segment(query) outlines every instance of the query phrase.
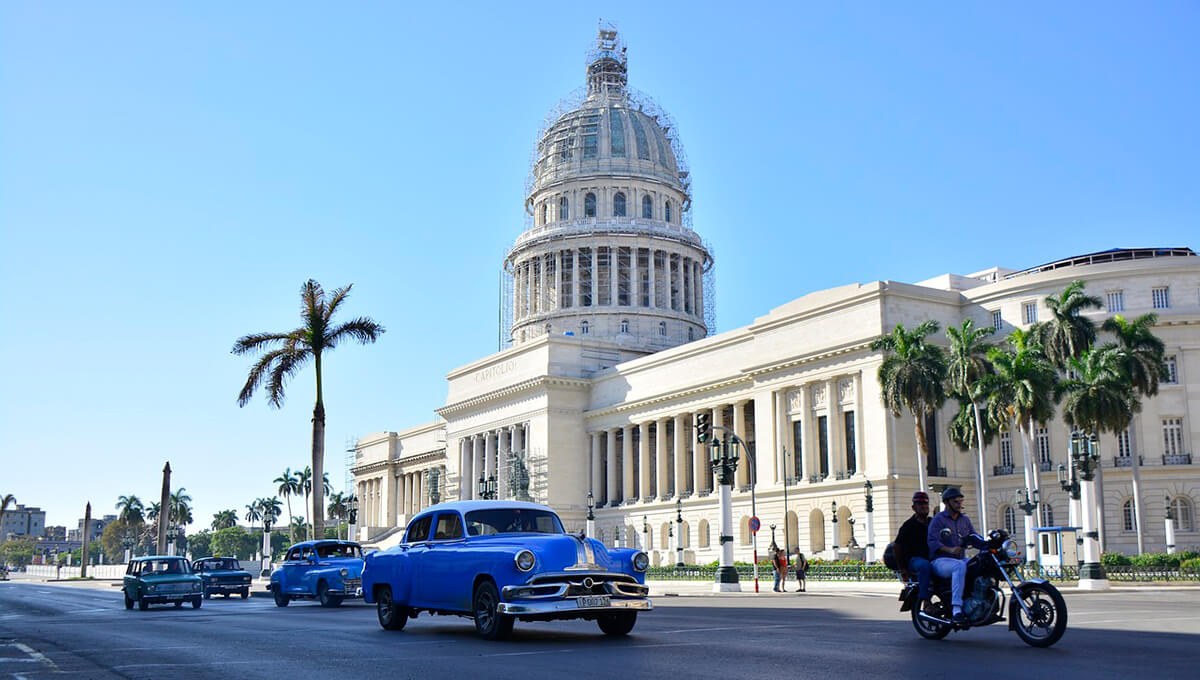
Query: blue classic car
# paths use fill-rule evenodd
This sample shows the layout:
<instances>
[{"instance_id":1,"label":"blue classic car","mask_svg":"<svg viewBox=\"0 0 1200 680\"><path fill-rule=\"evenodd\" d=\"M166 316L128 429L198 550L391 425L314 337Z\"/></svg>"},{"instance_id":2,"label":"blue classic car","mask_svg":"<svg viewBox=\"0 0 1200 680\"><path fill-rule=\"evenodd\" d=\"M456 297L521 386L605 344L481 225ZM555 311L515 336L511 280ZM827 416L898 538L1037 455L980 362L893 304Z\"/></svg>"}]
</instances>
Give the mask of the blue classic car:
<instances>
[{"instance_id":1,"label":"blue classic car","mask_svg":"<svg viewBox=\"0 0 1200 680\"><path fill-rule=\"evenodd\" d=\"M244 599L249 598L252 577L249 572L241 569L239 561L235 558L219 557L209 557L196 560L192 563L192 571L203 580L203 595L206 600L213 594L224 594L227 599L234 593L238 593Z\"/></svg>"},{"instance_id":2,"label":"blue classic car","mask_svg":"<svg viewBox=\"0 0 1200 680\"><path fill-rule=\"evenodd\" d=\"M653 609L644 580L648 557L637 549L608 549L597 540L565 532L558 516L548 507L534 503L503 501L464 501L434 505L412 519L401 545L367 556L363 574L364 600L376 604L380 625L387 630L399 630L420 612L471 617L479 634L488 640L508 637L515 620L538 621L565 619L594 619L605 634L624 636L634 628L638 611Z\"/></svg>"},{"instance_id":3,"label":"blue classic car","mask_svg":"<svg viewBox=\"0 0 1200 680\"><path fill-rule=\"evenodd\" d=\"M322 540L297 543L288 549L283 564L272 572L269 586L277 606L286 607L292 599L316 599L325 607L338 607L344 599L362 596L361 579L363 564L361 548L358 543L338 540Z\"/></svg>"}]
</instances>

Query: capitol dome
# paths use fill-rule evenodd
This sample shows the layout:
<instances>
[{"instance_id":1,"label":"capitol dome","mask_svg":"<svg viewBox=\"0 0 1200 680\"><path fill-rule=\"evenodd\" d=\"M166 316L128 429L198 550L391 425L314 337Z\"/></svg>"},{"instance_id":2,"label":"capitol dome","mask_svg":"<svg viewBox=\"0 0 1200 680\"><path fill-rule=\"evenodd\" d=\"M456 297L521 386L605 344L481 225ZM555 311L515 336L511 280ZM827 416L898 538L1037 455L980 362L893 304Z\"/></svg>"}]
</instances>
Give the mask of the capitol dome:
<instances>
[{"instance_id":1,"label":"capitol dome","mask_svg":"<svg viewBox=\"0 0 1200 680\"><path fill-rule=\"evenodd\" d=\"M602 28L587 61L585 85L553 109L540 133L531 166L525 202L528 224L503 263L513 291L505 307L509 342L519 344L548 333L585 336L611 341L629 348L654 351L704 337L710 329L711 292L704 289L713 261L709 249L692 229L690 177L672 119L648 97L628 87L626 51L615 30Z\"/></svg>"}]
</instances>

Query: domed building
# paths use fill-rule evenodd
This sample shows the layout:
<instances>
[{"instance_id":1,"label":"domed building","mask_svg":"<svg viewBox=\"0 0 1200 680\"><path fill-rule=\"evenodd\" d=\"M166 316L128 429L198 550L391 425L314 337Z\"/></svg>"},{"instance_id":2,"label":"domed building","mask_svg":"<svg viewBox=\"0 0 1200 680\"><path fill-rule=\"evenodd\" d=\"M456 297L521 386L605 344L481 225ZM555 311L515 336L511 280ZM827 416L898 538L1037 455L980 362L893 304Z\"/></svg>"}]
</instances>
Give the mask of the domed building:
<instances>
[{"instance_id":1,"label":"domed building","mask_svg":"<svg viewBox=\"0 0 1200 680\"><path fill-rule=\"evenodd\" d=\"M1200 546L1200 468L1193 456L1200 448L1200 259L1190 248L1121 248L1064 258L1027 269L994 268L967 274L943 274L922 282L872 281L807 292L740 327L715 334L712 322L712 251L691 227L691 184L674 123L647 98L628 88L626 51L614 31L603 30L587 61L586 86L552 114L539 135L524 201L528 225L502 259L509 286L502 327L506 348L447 373L447 394L433 421L401 431L383 430L358 439L350 449L361 523L357 537L373 548L397 544L414 513L443 500L491 497L534 500L555 507L570 530L582 530L591 498L598 537L609 545L639 546L658 564L673 562L680 549L687 564L713 562L720 550L718 497L706 447L694 440L697 415L733 431L750 445L732 493L736 560L751 560L758 538L749 528L755 514L779 544L817 558L875 557L911 513L909 499L919 483L913 419L895 417L882 406L876 374L885 357L871 343L897 326L935 320L945 329L970 319L1002 336L1047 318L1046 298L1079 279L1104 307L1082 313L1098 326L1114 315L1156 314L1169 373L1123 433L1102 433L1101 538L1106 551L1162 550L1168 541L1164 523L1169 511L1180 548ZM961 487L976 528L1078 526L1079 505L1056 479L1059 464L1069 465L1070 428L1058 417L1022 437L1000 434L982 453L959 453L947 430L958 410L953 400L926 419L928 488ZM1066 563L1073 559L1074 542L1043 533L1036 550ZM1025 469L1034 481L1036 508L1020 501Z\"/></svg>"},{"instance_id":2,"label":"domed building","mask_svg":"<svg viewBox=\"0 0 1200 680\"><path fill-rule=\"evenodd\" d=\"M590 336L648 353L705 337L711 329L706 322L704 281L713 264L713 257L691 225L690 182L681 147L669 118L649 98L628 88L626 50L616 31L602 29L588 57L585 89L561 103L540 134L530 172L526 205L530 227L520 235L504 260L504 271L513 278L508 341L517 345L547 334Z\"/></svg>"}]
</instances>

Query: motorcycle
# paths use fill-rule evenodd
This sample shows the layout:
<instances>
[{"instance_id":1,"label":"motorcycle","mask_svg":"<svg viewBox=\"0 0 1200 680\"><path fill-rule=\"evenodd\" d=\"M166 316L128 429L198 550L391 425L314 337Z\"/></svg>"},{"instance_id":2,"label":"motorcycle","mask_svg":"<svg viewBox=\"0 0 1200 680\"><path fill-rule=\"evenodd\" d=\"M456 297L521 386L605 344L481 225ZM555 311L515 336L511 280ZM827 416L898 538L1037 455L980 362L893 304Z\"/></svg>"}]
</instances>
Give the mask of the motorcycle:
<instances>
[{"instance_id":1,"label":"motorcycle","mask_svg":"<svg viewBox=\"0 0 1200 680\"><path fill-rule=\"evenodd\" d=\"M901 612L910 611L913 625L919 635L927 639L942 639L951 632L1007 621L1009 629L1013 631L1026 643L1035 647L1050 647L1064 635L1067 624L1067 610L1065 601L1059 590L1044 579L1021 580L1018 568L1022 561L1019 549L1006 531L993 529L987 539L978 534L971 534L966 541L969 546L978 548L979 552L968 560L963 595L963 619L957 622L952 619L950 581L933 575L931 585L932 597L923 603L918 600L918 584L914 581L906 582L898 600L902 601ZM1007 583L1010 593L1007 602L1001 583Z\"/></svg>"}]
</instances>

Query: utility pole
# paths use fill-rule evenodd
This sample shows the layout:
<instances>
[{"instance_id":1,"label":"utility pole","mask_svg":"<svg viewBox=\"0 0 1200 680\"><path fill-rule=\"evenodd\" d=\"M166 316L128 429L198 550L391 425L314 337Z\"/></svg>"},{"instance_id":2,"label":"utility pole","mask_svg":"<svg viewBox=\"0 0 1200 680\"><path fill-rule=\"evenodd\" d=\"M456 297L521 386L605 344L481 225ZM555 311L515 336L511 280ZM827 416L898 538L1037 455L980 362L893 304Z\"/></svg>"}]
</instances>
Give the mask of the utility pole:
<instances>
[{"instance_id":1,"label":"utility pole","mask_svg":"<svg viewBox=\"0 0 1200 680\"><path fill-rule=\"evenodd\" d=\"M170 508L169 509L170 495L170 481L171 469L168 461L164 466L157 527L156 553L159 555L165 555L167 550L167 528L169 524Z\"/></svg>"}]
</instances>

